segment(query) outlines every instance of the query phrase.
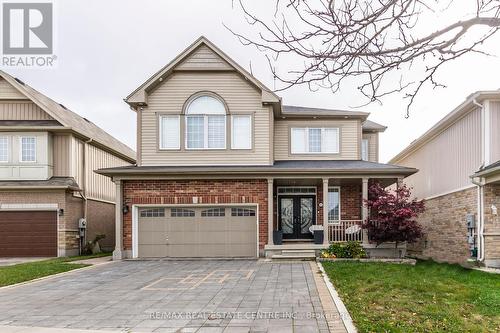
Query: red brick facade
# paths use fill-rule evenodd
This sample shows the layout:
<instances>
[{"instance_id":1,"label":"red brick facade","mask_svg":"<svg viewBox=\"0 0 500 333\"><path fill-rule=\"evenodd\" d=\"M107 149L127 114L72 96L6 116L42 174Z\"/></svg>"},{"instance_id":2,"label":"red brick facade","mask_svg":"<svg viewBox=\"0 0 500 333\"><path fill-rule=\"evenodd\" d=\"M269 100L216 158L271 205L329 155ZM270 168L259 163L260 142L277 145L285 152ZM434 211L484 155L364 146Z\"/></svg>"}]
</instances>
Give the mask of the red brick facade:
<instances>
[{"instance_id":1,"label":"red brick facade","mask_svg":"<svg viewBox=\"0 0 500 333\"><path fill-rule=\"evenodd\" d=\"M259 248L263 249L267 242L268 228L267 179L259 180L137 180L123 181L123 189L124 203L130 207L135 204L193 204L193 198L197 198L197 203L203 204L210 203L218 204L225 203L256 203L259 207ZM359 220L361 216L361 184L351 184L341 186L341 217L345 220ZM132 245L132 212L123 215L124 233L124 250L130 250ZM322 184L318 184L317 189L317 223L322 225L323 217L323 210L320 206L322 202ZM276 200L274 200L274 225L276 228L277 218ZM274 194L276 198L276 185Z\"/></svg>"},{"instance_id":2,"label":"red brick facade","mask_svg":"<svg viewBox=\"0 0 500 333\"><path fill-rule=\"evenodd\" d=\"M193 197L197 197L198 203L254 203L258 204L259 210L259 248L262 249L267 242L268 211L267 198L267 180L264 179L260 180L142 180L124 181L123 186L124 204L131 206L135 204L193 204ZM129 213L123 215L124 230L123 234L124 238L124 250L130 250L132 243L132 215L130 211Z\"/></svg>"}]
</instances>

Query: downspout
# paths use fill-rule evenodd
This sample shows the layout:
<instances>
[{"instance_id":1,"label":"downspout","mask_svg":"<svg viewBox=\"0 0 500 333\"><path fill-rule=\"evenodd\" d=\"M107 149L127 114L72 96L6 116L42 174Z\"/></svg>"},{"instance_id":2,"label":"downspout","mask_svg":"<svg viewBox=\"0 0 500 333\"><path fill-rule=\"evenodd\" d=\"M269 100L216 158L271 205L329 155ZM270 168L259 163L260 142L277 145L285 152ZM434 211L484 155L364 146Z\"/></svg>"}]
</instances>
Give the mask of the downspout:
<instances>
[{"instance_id":1,"label":"downspout","mask_svg":"<svg viewBox=\"0 0 500 333\"><path fill-rule=\"evenodd\" d=\"M87 166L88 154L88 144L92 142L93 140L91 137L89 140L85 141L84 145L83 160L83 182L82 197L84 200L84 218L87 219L88 203L87 197L86 195L88 184L88 179L87 170L88 164Z\"/></svg>"},{"instance_id":2,"label":"downspout","mask_svg":"<svg viewBox=\"0 0 500 333\"><path fill-rule=\"evenodd\" d=\"M479 179L471 178L472 183L477 186L477 213L478 217L477 222L477 232L478 248L477 261L480 262L484 260L484 193L484 188L485 182L483 177L479 177ZM472 101L474 105L478 106L481 111L481 122L480 126L481 138L481 164L477 170L481 170L485 165L486 158L485 157L486 153L485 144L485 114L484 105L480 103L479 104L475 98Z\"/></svg>"},{"instance_id":3,"label":"downspout","mask_svg":"<svg viewBox=\"0 0 500 333\"><path fill-rule=\"evenodd\" d=\"M83 200L83 210L84 212L83 217L86 221L87 219L88 205L88 200L86 194L87 189L88 185L87 166L88 152L88 144L92 142L93 140L91 137L90 139L84 142L83 158L83 176L82 185L83 183L82 189L79 193ZM86 228L83 239L83 240L80 241L80 247L79 251L81 256L82 246L87 243L86 242Z\"/></svg>"}]
</instances>

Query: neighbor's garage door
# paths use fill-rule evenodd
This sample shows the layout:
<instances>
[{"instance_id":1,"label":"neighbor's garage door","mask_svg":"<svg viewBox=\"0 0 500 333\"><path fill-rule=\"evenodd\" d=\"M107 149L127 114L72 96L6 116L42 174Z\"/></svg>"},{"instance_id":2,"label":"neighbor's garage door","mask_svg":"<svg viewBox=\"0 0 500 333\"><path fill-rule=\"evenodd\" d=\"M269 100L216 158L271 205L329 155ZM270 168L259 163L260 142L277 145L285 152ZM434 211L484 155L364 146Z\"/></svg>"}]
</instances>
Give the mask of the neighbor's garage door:
<instances>
[{"instance_id":1,"label":"neighbor's garage door","mask_svg":"<svg viewBox=\"0 0 500 333\"><path fill-rule=\"evenodd\" d=\"M252 207L206 207L202 208L184 207L176 208L144 208L139 210L138 231L138 257L257 257L257 230L256 209Z\"/></svg>"},{"instance_id":2,"label":"neighbor's garage door","mask_svg":"<svg viewBox=\"0 0 500 333\"><path fill-rule=\"evenodd\" d=\"M57 256L57 216L55 211L0 211L0 257L44 257Z\"/></svg>"}]
</instances>

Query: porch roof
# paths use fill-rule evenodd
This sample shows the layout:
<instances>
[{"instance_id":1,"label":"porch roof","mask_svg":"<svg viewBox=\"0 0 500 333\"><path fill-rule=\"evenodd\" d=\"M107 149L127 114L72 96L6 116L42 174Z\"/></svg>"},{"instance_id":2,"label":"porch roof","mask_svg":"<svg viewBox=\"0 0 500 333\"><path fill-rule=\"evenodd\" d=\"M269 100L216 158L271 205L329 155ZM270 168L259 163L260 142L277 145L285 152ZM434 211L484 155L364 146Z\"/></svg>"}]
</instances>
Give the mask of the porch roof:
<instances>
[{"instance_id":1,"label":"porch roof","mask_svg":"<svg viewBox=\"0 0 500 333\"><path fill-rule=\"evenodd\" d=\"M306 160L289 160L285 161L277 161L272 165L253 165L229 166L225 165L203 166L128 166L100 169L95 172L108 176L133 175L186 175L190 174L195 175L212 175L251 174L267 175L292 174L308 174L325 175L330 174L355 175L383 175L408 176L417 172L417 169L395 165L358 160L324 160L320 161Z\"/></svg>"},{"instance_id":2,"label":"porch roof","mask_svg":"<svg viewBox=\"0 0 500 333\"><path fill-rule=\"evenodd\" d=\"M47 180L18 180L0 181L0 190L10 190L14 189L18 190L23 189L68 189L74 191L79 191L81 190L74 178L70 177L53 177Z\"/></svg>"}]
</instances>

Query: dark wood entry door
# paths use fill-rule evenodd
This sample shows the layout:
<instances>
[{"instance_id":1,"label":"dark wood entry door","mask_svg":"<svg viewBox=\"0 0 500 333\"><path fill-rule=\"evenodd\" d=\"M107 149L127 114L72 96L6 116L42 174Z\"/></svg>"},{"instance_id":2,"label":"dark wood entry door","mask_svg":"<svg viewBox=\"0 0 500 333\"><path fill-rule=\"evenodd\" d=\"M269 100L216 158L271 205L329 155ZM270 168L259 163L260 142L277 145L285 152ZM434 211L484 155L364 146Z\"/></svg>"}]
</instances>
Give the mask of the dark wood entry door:
<instances>
[{"instance_id":1,"label":"dark wood entry door","mask_svg":"<svg viewBox=\"0 0 500 333\"><path fill-rule=\"evenodd\" d=\"M307 239L313 237L308 228L316 222L316 200L315 196L301 195L294 195L292 196L279 196L278 209L279 222L280 230L282 230L284 239Z\"/></svg>"},{"instance_id":2,"label":"dark wood entry door","mask_svg":"<svg viewBox=\"0 0 500 333\"><path fill-rule=\"evenodd\" d=\"M57 256L57 213L54 211L0 211L0 257L53 257Z\"/></svg>"}]
</instances>

